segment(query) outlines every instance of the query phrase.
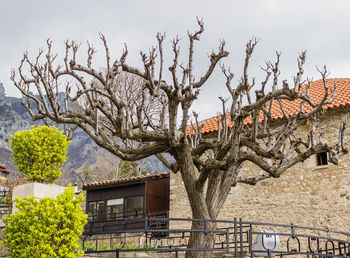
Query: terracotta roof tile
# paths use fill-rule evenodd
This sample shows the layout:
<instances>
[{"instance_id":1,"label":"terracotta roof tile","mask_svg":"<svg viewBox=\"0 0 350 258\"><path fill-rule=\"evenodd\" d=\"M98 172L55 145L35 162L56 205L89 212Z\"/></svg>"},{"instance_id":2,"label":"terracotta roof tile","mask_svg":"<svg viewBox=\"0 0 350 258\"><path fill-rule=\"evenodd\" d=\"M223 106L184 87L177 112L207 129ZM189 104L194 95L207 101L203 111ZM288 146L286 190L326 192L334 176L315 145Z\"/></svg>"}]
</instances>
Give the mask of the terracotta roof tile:
<instances>
[{"instance_id":1,"label":"terracotta roof tile","mask_svg":"<svg viewBox=\"0 0 350 258\"><path fill-rule=\"evenodd\" d=\"M333 89L335 83L336 85L336 95L331 104L325 105L324 108L325 110L345 106L350 106L350 78L334 78L332 79L326 79L326 84L328 88ZM311 100L315 103L320 102L324 95L325 91L322 80L318 80L311 83L309 91L309 95ZM221 120L221 116L220 115L204 120L199 123L202 127L201 132L202 134L206 134L214 132L218 130L218 121ZM301 101L300 99L295 101L282 100L283 107L287 115L291 116L299 113ZM284 117L279 105L278 101L274 101L272 108L272 119L280 119ZM308 104L304 104L304 112L312 111L312 107ZM229 113L227 113L228 120L228 124L231 128L233 125ZM186 132L189 134L194 131L190 126ZM248 117L245 122L246 124L251 123L251 117ZM306 91L305 90L305 84L302 90ZM329 97L332 95L329 91Z\"/></svg>"},{"instance_id":2,"label":"terracotta roof tile","mask_svg":"<svg viewBox=\"0 0 350 258\"><path fill-rule=\"evenodd\" d=\"M169 171L165 173L161 173L153 174L142 176L127 178L123 178L115 180L107 180L85 184L83 186L83 190L87 190L105 186L115 185L123 183L142 181L149 179L154 179L166 177L170 175Z\"/></svg>"},{"instance_id":3,"label":"terracotta roof tile","mask_svg":"<svg viewBox=\"0 0 350 258\"><path fill-rule=\"evenodd\" d=\"M2 172L8 174L10 173L9 169L8 171L5 165L4 164L0 164L0 172Z\"/></svg>"}]
</instances>

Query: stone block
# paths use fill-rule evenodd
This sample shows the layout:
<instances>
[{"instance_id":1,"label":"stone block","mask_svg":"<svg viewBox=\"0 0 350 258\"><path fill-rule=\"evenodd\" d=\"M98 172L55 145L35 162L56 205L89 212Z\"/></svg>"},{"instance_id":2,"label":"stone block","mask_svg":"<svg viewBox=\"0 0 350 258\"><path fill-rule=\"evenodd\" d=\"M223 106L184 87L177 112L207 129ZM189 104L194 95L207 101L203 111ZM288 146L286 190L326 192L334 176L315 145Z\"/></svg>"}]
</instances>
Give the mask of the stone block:
<instances>
[{"instance_id":1,"label":"stone block","mask_svg":"<svg viewBox=\"0 0 350 258\"><path fill-rule=\"evenodd\" d=\"M18 211L15 200L16 197L22 198L26 198L28 196L35 196L36 199L39 200L44 197L49 197L56 198L56 197L64 192L65 187L53 184L45 184L33 182L34 183L30 183L16 186L13 189L12 199L13 201L13 206L12 213L14 213Z\"/></svg>"}]
</instances>

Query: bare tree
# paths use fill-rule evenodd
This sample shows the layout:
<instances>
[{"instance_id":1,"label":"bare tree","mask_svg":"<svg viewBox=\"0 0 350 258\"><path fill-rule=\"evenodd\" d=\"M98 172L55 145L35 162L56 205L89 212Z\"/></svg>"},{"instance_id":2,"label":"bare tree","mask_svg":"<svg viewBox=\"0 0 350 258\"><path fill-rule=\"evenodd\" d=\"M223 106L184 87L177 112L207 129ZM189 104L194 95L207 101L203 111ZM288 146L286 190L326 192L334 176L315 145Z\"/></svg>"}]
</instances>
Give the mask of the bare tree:
<instances>
[{"instance_id":1,"label":"bare tree","mask_svg":"<svg viewBox=\"0 0 350 258\"><path fill-rule=\"evenodd\" d=\"M135 176L135 168L133 164L129 161L125 161L110 153L102 149L98 149L95 154L96 160L94 171L95 176L97 181L108 180L115 180L123 178L129 178ZM148 170L138 171L138 175L144 175L148 174Z\"/></svg>"},{"instance_id":2,"label":"bare tree","mask_svg":"<svg viewBox=\"0 0 350 258\"><path fill-rule=\"evenodd\" d=\"M83 165L78 171L74 171L73 169L73 172L79 179L81 183L81 186L92 181L93 181L96 176L93 169L87 165Z\"/></svg>"},{"instance_id":3,"label":"bare tree","mask_svg":"<svg viewBox=\"0 0 350 258\"><path fill-rule=\"evenodd\" d=\"M93 156L96 161L93 166L86 165L86 164L77 170L73 170L74 174L79 178L78 184L81 189L84 184L91 183L94 181L115 180L123 178L129 178L135 176L135 167L131 162L122 160L113 154L104 150L100 148L94 152ZM149 173L146 169L137 173L140 175L145 175Z\"/></svg>"},{"instance_id":4,"label":"bare tree","mask_svg":"<svg viewBox=\"0 0 350 258\"><path fill-rule=\"evenodd\" d=\"M159 114L162 114L164 120L167 114L165 108L166 100L165 96L160 97L160 98L150 95L148 89L144 87L145 81L144 79L133 74L127 73L122 71L116 75L110 89L115 93L116 98L120 100L125 104L124 111L126 123L131 127L135 127L137 122L140 121L146 117L154 123L155 119L159 119ZM132 175L127 173L123 176L129 175L130 176L141 176L141 169L138 160L130 161L133 171ZM121 141L126 147L135 148L139 145L138 141L126 138L127 139ZM87 97L83 95L80 101L79 109L82 110L86 109L89 105L89 101ZM104 86L94 77L91 82L92 87L103 90ZM106 103L110 103L109 99L102 95L97 97L99 102ZM112 103L109 110L107 105L106 108L106 112L112 113L114 107ZM118 165L121 160L117 158L115 161L118 160ZM104 119L102 114L100 119ZM116 137L116 141L121 139Z\"/></svg>"},{"instance_id":5,"label":"bare tree","mask_svg":"<svg viewBox=\"0 0 350 258\"><path fill-rule=\"evenodd\" d=\"M221 42L217 51L210 54L208 68L204 74L195 78L193 70L194 47L204 30L203 22L198 20L199 29L193 33L188 33L189 45L187 65L178 65L180 50L178 37L172 40L173 63L169 68L171 81L163 80L164 62L163 46L165 35L157 34L158 47L152 47L148 53L140 52L143 65L143 70L126 64L128 52L126 46L121 57L112 61L105 37L101 34L101 39L104 44L106 59L106 73L100 73L92 67L94 49L89 45L86 65L79 65L76 58L79 46L75 41L67 41L63 66L55 65L57 55L52 53L52 43L48 40L46 53L41 49L37 58L31 61L26 52L17 71L12 72L12 80L23 96L23 103L34 120L49 119L56 122L79 127L87 133L98 145L124 160L133 161L155 155L174 173L180 172L187 192L194 219L216 219L232 187L238 183L253 184L267 178L277 178L290 167L305 160L317 152L326 151L330 152L330 161L336 163L339 156L346 153L343 138L345 125L341 126L338 144L332 146L315 138L317 126L317 115L322 111L322 107L331 102L335 94L335 89L326 86L327 69L319 70L324 84L324 98L318 102L312 102L302 79L305 56L304 52L298 57L298 71L291 86L284 80L279 87L279 52L275 63L267 62L265 69L266 77L253 96L251 88L256 87L255 80L248 76L248 67L250 58L257 43L255 39L248 42L242 76L237 86L232 85L233 74L222 65L221 69L226 77L226 85L232 100L230 112L226 114L226 99L222 99L224 110L222 117L218 120L219 130L215 137L205 137L200 133L201 125L198 121L191 126L189 120L190 108L221 59L230 55L225 49L225 41ZM115 82L122 72L135 75L143 80L142 89L153 99L157 99L162 107L150 117L146 111L148 107L142 99L136 101L130 96L135 108L130 117L129 102L117 94L114 87L124 87ZM214 234L192 233L187 247L204 248L213 246ZM68 105L60 106L57 97L61 85L66 87L66 102L75 102L84 97L87 101L82 110L71 109ZM241 173L241 167L247 162L252 162L266 172L250 177L245 177ZM293 116L288 116L283 107L284 100L294 101L300 100L300 112ZM272 117L272 106L277 103L285 116L282 123L275 123ZM305 123L311 124L308 137L304 139L294 136L294 132ZM208 257L208 255L200 252L193 253L189 252L186 257ZM203 228L203 223L197 222L192 225L192 229ZM33 86L41 98L29 94ZM163 153L170 153L176 161L171 162ZM87 77L99 82L99 86L88 82ZM312 106L311 111L306 112L304 106ZM209 225L209 229L215 229L215 223ZM124 144L115 138L123 139ZM276 161L271 165L271 158ZM77 89L71 90L74 85ZM244 98L247 104L243 105Z\"/></svg>"}]
</instances>

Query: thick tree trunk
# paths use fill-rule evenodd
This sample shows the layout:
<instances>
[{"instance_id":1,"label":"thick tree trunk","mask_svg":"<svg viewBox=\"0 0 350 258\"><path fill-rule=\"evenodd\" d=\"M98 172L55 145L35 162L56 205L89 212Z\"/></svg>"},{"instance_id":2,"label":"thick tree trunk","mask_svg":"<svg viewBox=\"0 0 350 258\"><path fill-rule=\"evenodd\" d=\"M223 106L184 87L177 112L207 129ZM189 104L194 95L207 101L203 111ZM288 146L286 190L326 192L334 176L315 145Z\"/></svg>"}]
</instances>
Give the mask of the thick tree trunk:
<instances>
[{"instance_id":1,"label":"thick tree trunk","mask_svg":"<svg viewBox=\"0 0 350 258\"><path fill-rule=\"evenodd\" d=\"M182 146L181 150L177 153L176 158L178 164L180 168L181 175L186 189L192 212L192 219L211 220L216 220L223 205L230 191L232 180L239 170L240 166L236 164L230 167L225 173L222 171L211 171L207 181L208 187L200 186L199 185L196 179L198 178L198 173L192 159L190 146ZM215 233L204 232L205 228L205 222L192 222L192 230L203 230L203 232L191 232L188 244L188 248L199 249L210 249L214 247L215 241ZM188 251L186 254L186 258L194 258L211 257L213 252L205 251ZM216 223L207 223L207 230L216 230Z\"/></svg>"},{"instance_id":2,"label":"thick tree trunk","mask_svg":"<svg viewBox=\"0 0 350 258\"><path fill-rule=\"evenodd\" d=\"M195 219L202 219L211 220L216 218L211 217L208 208L202 189L200 189L196 183L196 176L197 172L191 156L191 146L183 146L176 156L177 162L180 168L181 175L184 183L190 204L192 212L192 217ZM213 248L214 245L215 235L211 233L204 233L205 226L205 222L192 222L192 230L200 229L204 232L191 232L190 237L188 244L188 248L201 249ZM186 258L198 258L211 257L212 252L202 251L187 251L186 254ZM213 223L208 223L208 230L215 229L216 225Z\"/></svg>"},{"instance_id":3,"label":"thick tree trunk","mask_svg":"<svg viewBox=\"0 0 350 258\"><path fill-rule=\"evenodd\" d=\"M197 232L191 232L190 237L187 248L192 249L210 249L214 247L215 239L215 234L213 233ZM186 254L186 258L201 258L212 257L212 251L187 251ZM192 225L191 229L194 230L204 230L206 226L204 222L193 222ZM207 223L207 228L210 232L210 230L215 230L216 228L216 224L214 223Z\"/></svg>"}]
</instances>

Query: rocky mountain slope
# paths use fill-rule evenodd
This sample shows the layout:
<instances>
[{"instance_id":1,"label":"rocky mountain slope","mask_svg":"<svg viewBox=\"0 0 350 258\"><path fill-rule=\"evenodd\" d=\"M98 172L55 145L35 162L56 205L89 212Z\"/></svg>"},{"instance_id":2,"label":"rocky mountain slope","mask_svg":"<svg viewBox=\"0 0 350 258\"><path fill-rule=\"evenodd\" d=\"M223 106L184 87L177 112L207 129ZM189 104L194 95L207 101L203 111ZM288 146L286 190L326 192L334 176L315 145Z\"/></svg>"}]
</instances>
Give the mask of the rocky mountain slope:
<instances>
[{"instance_id":1,"label":"rocky mountain slope","mask_svg":"<svg viewBox=\"0 0 350 258\"><path fill-rule=\"evenodd\" d=\"M16 166L13 162L9 145L10 136L14 134L17 131L30 129L30 127L34 124L26 110L21 104L21 98L11 97L6 96L4 87L2 83L0 83L0 162L6 165L10 170L15 172L13 175L16 174ZM77 171L85 164L93 168L96 161L96 152L105 152L99 147L82 131L77 130L74 134L68 152L68 160L62 169L63 173L62 177L64 182L70 182L74 183L77 179L73 171ZM153 173L167 171L166 167L155 157L151 157L140 161L141 169L145 169Z\"/></svg>"}]
</instances>

